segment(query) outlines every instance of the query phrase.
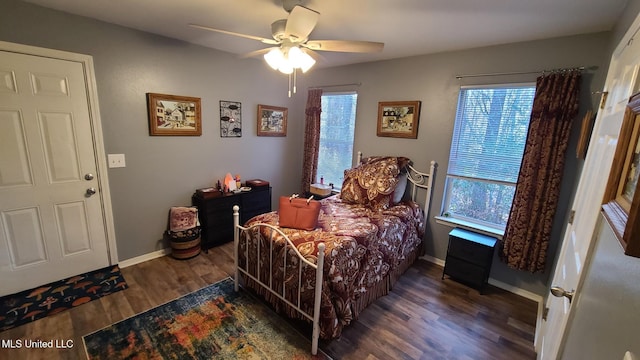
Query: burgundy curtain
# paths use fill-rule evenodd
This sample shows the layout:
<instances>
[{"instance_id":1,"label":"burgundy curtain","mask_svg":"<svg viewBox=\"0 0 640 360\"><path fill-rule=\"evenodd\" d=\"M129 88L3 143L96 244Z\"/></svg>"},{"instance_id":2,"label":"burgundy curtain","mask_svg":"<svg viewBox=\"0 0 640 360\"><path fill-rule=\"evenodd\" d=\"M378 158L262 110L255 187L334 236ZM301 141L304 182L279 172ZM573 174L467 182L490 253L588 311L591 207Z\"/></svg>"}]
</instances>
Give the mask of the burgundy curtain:
<instances>
[{"instance_id":1,"label":"burgundy curtain","mask_svg":"<svg viewBox=\"0 0 640 360\"><path fill-rule=\"evenodd\" d=\"M544 270L553 220L557 206L564 163L565 154L569 140L572 121L577 114L581 72L577 70L548 73L538 78L527 139L513 203L503 239L501 255L502 260L515 269L536 272Z\"/></svg>"},{"instance_id":2,"label":"burgundy curtain","mask_svg":"<svg viewBox=\"0 0 640 360\"><path fill-rule=\"evenodd\" d=\"M316 179L318 162L320 131L321 99L322 93L322 89L309 89L305 115L306 113L304 140L304 144L302 178L302 193L309 191L310 184L315 183Z\"/></svg>"}]
</instances>

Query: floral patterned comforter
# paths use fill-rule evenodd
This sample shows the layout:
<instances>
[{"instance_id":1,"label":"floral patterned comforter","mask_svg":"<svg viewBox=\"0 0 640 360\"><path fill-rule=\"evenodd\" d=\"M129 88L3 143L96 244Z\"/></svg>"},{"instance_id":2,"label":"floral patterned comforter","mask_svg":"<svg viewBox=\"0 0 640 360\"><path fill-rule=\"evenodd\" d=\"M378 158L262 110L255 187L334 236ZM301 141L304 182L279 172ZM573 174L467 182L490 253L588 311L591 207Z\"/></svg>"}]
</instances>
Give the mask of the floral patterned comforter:
<instances>
[{"instance_id":1,"label":"floral patterned comforter","mask_svg":"<svg viewBox=\"0 0 640 360\"><path fill-rule=\"evenodd\" d=\"M321 337L326 339L339 337L343 327L350 323L357 315L364 302L368 303L388 292L390 285L389 276L414 259L421 249L424 221L423 210L415 202L404 202L384 210L373 210L363 205L345 203L337 196L322 200L318 229L311 231L281 228L304 257L312 263L316 263L318 244L326 244L320 321ZM272 244L269 240L270 230L263 226L260 231L246 232L241 237L239 249L241 267L246 268L247 257L249 261L249 272L267 284L273 284L271 288L284 295L293 304L298 304L298 260L293 250L284 251L284 240L276 235ZM303 265L300 298L300 305L307 313L312 314L315 283L314 269ZM253 288L275 306L276 310L283 311L290 317L303 318L299 314L269 292L260 288L252 279L245 279L245 284ZM256 217L248 221L245 226L260 223L278 225L278 212L270 212ZM268 250L273 245L274 255L270 256Z\"/></svg>"}]
</instances>

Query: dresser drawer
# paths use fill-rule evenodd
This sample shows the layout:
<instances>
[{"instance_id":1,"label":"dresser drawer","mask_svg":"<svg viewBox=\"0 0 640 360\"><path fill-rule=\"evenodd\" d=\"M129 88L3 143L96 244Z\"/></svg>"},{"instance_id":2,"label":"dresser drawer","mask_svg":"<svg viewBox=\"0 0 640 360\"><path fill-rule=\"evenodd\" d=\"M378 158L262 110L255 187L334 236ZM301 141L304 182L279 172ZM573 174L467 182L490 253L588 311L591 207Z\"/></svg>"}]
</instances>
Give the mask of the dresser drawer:
<instances>
[{"instance_id":1,"label":"dresser drawer","mask_svg":"<svg viewBox=\"0 0 640 360\"><path fill-rule=\"evenodd\" d=\"M485 281L487 275L486 272L488 270L483 267L464 261L454 257L447 257L445 265L444 273L455 279L469 284L475 287L482 287Z\"/></svg>"},{"instance_id":2,"label":"dresser drawer","mask_svg":"<svg viewBox=\"0 0 640 360\"><path fill-rule=\"evenodd\" d=\"M451 236L450 240L449 249L449 255L482 266L493 260L492 259L494 248L490 247L461 238Z\"/></svg>"},{"instance_id":3,"label":"dresser drawer","mask_svg":"<svg viewBox=\"0 0 640 360\"><path fill-rule=\"evenodd\" d=\"M192 197L192 204L198 207L199 213L199 217L202 229L202 246L205 250L213 246L228 242L233 240L233 206L237 204L240 208L240 222L243 223L255 215L271 211L271 189L268 187L263 187L246 192L228 193L215 197L203 198L196 193Z\"/></svg>"},{"instance_id":4,"label":"dresser drawer","mask_svg":"<svg viewBox=\"0 0 640 360\"><path fill-rule=\"evenodd\" d=\"M241 208L241 222L244 223L257 215L269 212L271 211L271 192L269 187L265 189L253 190L243 194Z\"/></svg>"}]
</instances>

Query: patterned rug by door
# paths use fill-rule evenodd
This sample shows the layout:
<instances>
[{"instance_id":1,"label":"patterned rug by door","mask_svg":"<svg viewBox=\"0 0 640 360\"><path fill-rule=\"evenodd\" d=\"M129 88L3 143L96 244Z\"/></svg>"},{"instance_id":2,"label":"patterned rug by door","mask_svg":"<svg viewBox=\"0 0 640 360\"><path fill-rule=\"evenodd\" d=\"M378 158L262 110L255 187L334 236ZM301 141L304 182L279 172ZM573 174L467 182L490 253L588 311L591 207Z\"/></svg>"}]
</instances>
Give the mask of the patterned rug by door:
<instances>
[{"instance_id":1,"label":"patterned rug by door","mask_svg":"<svg viewBox=\"0 0 640 360\"><path fill-rule=\"evenodd\" d=\"M128 288L128 286L121 273L119 267L115 265L92 271L14 294L0 297L0 332L12 328L71 308L113 293Z\"/></svg>"},{"instance_id":2,"label":"patterned rug by door","mask_svg":"<svg viewBox=\"0 0 640 360\"><path fill-rule=\"evenodd\" d=\"M331 359L320 351L317 356L311 356L311 342L291 327L286 321L257 299L242 289L238 292L234 292L232 279L228 278L192 293L83 337L88 359L219 359Z\"/></svg>"}]
</instances>

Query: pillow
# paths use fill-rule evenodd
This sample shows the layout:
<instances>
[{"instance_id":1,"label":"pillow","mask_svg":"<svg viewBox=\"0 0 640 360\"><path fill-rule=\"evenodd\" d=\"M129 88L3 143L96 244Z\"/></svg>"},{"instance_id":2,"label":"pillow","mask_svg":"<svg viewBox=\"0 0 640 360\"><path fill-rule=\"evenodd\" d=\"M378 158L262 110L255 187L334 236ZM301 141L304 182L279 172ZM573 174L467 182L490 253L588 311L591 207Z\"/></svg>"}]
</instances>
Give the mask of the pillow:
<instances>
[{"instance_id":1,"label":"pillow","mask_svg":"<svg viewBox=\"0 0 640 360\"><path fill-rule=\"evenodd\" d=\"M178 232L187 230L199 226L198 217L198 211L196 207L171 207L170 211L169 222L169 230L172 232Z\"/></svg>"},{"instance_id":2,"label":"pillow","mask_svg":"<svg viewBox=\"0 0 640 360\"><path fill-rule=\"evenodd\" d=\"M406 189L408 178L408 174L404 172L403 172L398 175L398 182L394 190L392 200L392 205L398 204L398 203L402 201Z\"/></svg>"},{"instance_id":3,"label":"pillow","mask_svg":"<svg viewBox=\"0 0 640 360\"><path fill-rule=\"evenodd\" d=\"M401 167L406 165L409 159L405 158L391 157L371 157L364 160L362 164L352 169L345 170L345 175L340 196L343 201L347 203L360 204L368 206L375 210L379 210L386 209L392 205L392 196L399 181L398 177Z\"/></svg>"}]
</instances>

